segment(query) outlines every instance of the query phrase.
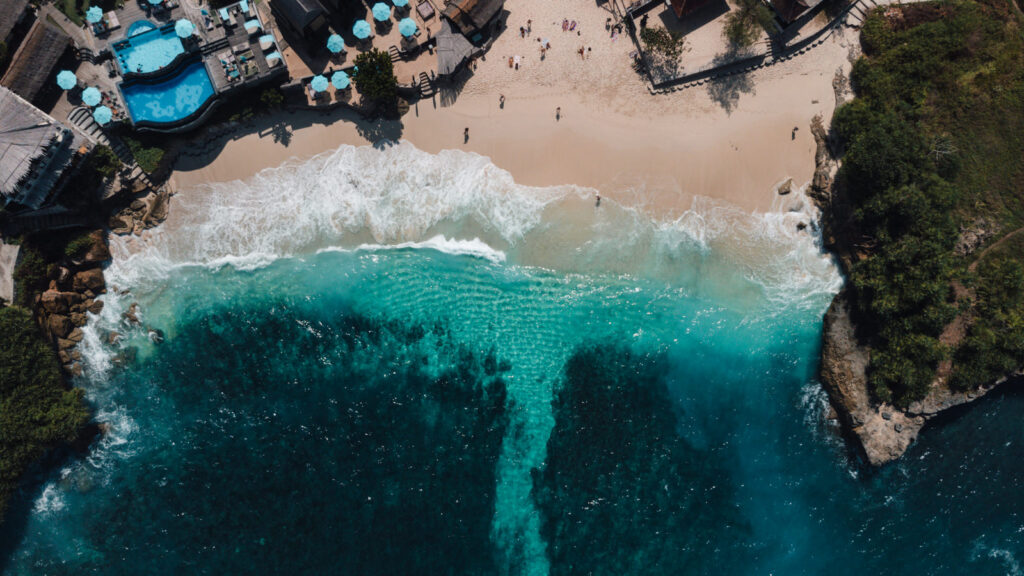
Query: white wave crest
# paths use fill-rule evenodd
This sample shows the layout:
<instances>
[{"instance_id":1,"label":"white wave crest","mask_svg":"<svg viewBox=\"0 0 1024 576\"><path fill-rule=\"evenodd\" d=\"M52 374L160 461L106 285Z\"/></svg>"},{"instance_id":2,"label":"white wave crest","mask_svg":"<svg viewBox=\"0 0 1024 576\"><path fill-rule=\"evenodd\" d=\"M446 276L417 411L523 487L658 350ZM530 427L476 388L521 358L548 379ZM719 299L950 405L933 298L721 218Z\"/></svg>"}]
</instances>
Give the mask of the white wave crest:
<instances>
[{"instance_id":1,"label":"white wave crest","mask_svg":"<svg viewBox=\"0 0 1024 576\"><path fill-rule=\"evenodd\" d=\"M593 191L571 186L538 188L516 185L510 174L479 155L453 150L430 155L405 142L387 149L345 146L302 162L293 161L259 173L249 180L205 185L175 196L167 223L138 237L114 237L111 247L115 258L107 272L110 285L137 290L158 289L175 268L194 266L256 270L276 260L324 250L427 249L572 272L622 273L661 278L700 294L715 296L738 290L742 298L775 304L821 306L825 295L837 292L842 282L830 258L823 253L816 230L817 211L800 190L781 198L771 212L754 214L704 197L697 197L689 209L674 219L662 220L641 209L607 201L594 208Z\"/></svg>"}]
</instances>

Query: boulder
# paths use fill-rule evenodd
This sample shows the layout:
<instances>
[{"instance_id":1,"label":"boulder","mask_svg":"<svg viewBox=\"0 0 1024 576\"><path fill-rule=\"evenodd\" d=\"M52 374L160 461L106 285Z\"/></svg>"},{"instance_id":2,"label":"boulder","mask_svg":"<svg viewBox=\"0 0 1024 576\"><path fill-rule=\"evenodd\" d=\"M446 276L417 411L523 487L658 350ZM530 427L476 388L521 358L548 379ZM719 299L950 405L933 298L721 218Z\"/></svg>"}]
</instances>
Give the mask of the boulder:
<instances>
[{"instance_id":1,"label":"boulder","mask_svg":"<svg viewBox=\"0 0 1024 576\"><path fill-rule=\"evenodd\" d=\"M43 311L49 314L65 314L69 312L71 306L80 297L75 293L70 293L53 290L48 290L41 295L39 304Z\"/></svg>"},{"instance_id":2,"label":"boulder","mask_svg":"<svg viewBox=\"0 0 1024 576\"><path fill-rule=\"evenodd\" d=\"M112 257L102 231L98 230L90 234L90 237L93 242L92 246L86 254L84 258L84 262L92 264L100 264L110 261Z\"/></svg>"},{"instance_id":3,"label":"boulder","mask_svg":"<svg viewBox=\"0 0 1024 576\"><path fill-rule=\"evenodd\" d=\"M77 343L81 342L84 338L84 334L81 329L75 328L67 335L67 339L73 342Z\"/></svg>"},{"instance_id":4,"label":"boulder","mask_svg":"<svg viewBox=\"0 0 1024 576\"><path fill-rule=\"evenodd\" d=\"M86 325L87 321L86 316L81 313L70 313L70 319L72 323L75 327L81 327Z\"/></svg>"},{"instance_id":5,"label":"boulder","mask_svg":"<svg viewBox=\"0 0 1024 576\"><path fill-rule=\"evenodd\" d=\"M66 338L72 331L74 327L70 319L66 316L58 314L51 314L47 320L47 328L51 334L58 338Z\"/></svg>"},{"instance_id":6,"label":"boulder","mask_svg":"<svg viewBox=\"0 0 1024 576\"><path fill-rule=\"evenodd\" d=\"M74 278L74 290L82 292L89 290L95 293L101 293L105 287L105 282L102 269L98 268L83 270L77 273Z\"/></svg>"},{"instance_id":7,"label":"boulder","mask_svg":"<svg viewBox=\"0 0 1024 576\"><path fill-rule=\"evenodd\" d=\"M76 346L76 342L66 339L62 338L58 338L57 345L59 350L68 350L73 348Z\"/></svg>"},{"instance_id":8,"label":"boulder","mask_svg":"<svg viewBox=\"0 0 1024 576\"><path fill-rule=\"evenodd\" d=\"M83 303L83 308L90 313L95 314L100 314L103 309L104 305L104 301L93 300L89 299Z\"/></svg>"}]
</instances>

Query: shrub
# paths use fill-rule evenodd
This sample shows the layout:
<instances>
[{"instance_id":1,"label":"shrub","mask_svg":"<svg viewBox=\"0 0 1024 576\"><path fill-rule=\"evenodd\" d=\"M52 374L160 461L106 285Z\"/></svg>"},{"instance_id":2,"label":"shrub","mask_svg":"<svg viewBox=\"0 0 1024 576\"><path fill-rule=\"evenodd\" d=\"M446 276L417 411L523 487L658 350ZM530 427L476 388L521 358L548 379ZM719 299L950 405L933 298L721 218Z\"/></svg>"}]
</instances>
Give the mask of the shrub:
<instances>
[{"instance_id":1,"label":"shrub","mask_svg":"<svg viewBox=\"0 0 1024 576\"><path fill-rule=\"evenodd\" d=\"M148 146L139 140L125 135L123 139L128 146L136 162L142 170L149 174L153 174L159 169L165 153L164 149L157 146Z\"/></svg>"},{"instance_id":2,"label":"shrub","mask_svg":"<svg viewBox=\"0 0 1024 576\"><path fill-rule=\"evenodd\" d=\"M89 417L81 389L68 389L64 384L54 352L43 339L29 312L21 307L0 307L0 521L24 471L48 450L76 439Z\"/></svg>"},{"instance_id":3,"label":"shrub","mask_svg":"<svg viewBox=\"0 0 1024 576\"><path fill-rule=\"evenodd\" d=\"M762 30L769 30L773 24L774 17L770 9L760 0L738 0L736 8L726 16L726 23L722 33L733 46L744 47L752 45L758 38Z\"/></svg>"},{"instance_id":4,"label":"shrub","mask_svg":"<svg viewBox=\"0 0 1024 576\"><path fill-rule=\"evenodd\" d=\"M100 177L101 180L106 180L114 177L121 166L121 162L112 149L104 145L97 145L88 156L85 165L85 169L93 172Z\"/></svg>"},{"instance_id":5,"label":"shrub","mask_svg":"<svg viewBox=\"0 0 1024 576\"><path fill-rule=\"evenodd\" d=\"M260 93L260 101L263 106L268 109L276 109L281 107L285 101L284 96L278 88L267 88Z\"/></svg>"},{"instance_id":6,"label":"shrub","mask_svg":"<svg viewBox=\"0 0 1024 576\"><path fill-rule=\"evenodd\" d=\"M390 55L383 51L374 49L370 51L362 53L355 58L355 65L358 70L355 74L354 81L360 95L385 114L397 114L397 79L394 74Z\"/></svg>"},{"instance_id":7,"label":"shrub","mask_svg":"<svg viewBox=\"0 0 1024 576\"><path fill-rule=\"evenodd\" d=\"M686 42L684 37L678 34L671 32L664 28L643 28L640 33L640 38L649 51L657 54L667 59L672 60L678 59L684 51Z\"/></svg>"}]
</instances>

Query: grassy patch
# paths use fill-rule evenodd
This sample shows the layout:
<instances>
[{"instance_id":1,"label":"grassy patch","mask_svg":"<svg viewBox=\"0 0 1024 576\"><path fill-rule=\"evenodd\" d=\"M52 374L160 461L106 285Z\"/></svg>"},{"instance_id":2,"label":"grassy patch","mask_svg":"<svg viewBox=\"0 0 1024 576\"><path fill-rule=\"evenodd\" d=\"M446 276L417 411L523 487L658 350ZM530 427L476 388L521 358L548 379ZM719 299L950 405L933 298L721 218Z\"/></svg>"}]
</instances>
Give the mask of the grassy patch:
<instances>
[{"instance_id":1,"label":"grassy patch","mask_svg":"<svg viewBox=\"0 0 1024 576\"><path fill-rule=\"evenodd\" d=\"M968 272L973 256L958 256L954 249L962 228L983 219L1006 233L1024 224L1024 69L1024 39L1019 18L1007 0L963 0L910 5L872 13L861 32L865 56L855 63L852 78L858 98L837 110L832 125L848 149L837 181L849 205L854 234L845 239L848 250L862 255L851 268L849 289L855 313L873 348L869 377L875 398L902 406L925 395L943 358L955 358L954 385L974 388L1024 363L1024 346L1016 345L1024 303L1019 294L1003 285L1015 279L1024 251L1004 255L999 265L982 265L975 276ZM964 342L951 351L941 344L938 336L959 311L951 283L969 279L978 296L972 316L977 318Z\"/></svg>"}]
</instances>

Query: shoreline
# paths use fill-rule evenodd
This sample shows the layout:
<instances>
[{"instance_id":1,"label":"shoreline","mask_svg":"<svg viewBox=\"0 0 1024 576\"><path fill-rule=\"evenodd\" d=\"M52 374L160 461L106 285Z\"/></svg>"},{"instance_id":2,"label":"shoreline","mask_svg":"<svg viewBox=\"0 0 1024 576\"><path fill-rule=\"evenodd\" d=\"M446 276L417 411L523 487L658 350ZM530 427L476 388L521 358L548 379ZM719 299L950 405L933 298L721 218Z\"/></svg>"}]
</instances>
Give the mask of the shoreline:
<instances>
[{"instance_id":1,"label":"shoreline","mask_svg":"<svg viewBox=\"0 0 1024 576\"><path fill-rule=\"evenodd\" d=\"M572 185L594 189L601 195L624 204L644 207L664 216L679 216L699 196L721 200L750 212L771 211L776 185L790 178L798 187L813 180L816 144L809 125L816 114L828 119L836 106L832 80L837 69L848 65L846 44L839 35L809 57L788 62L735 79L722 79L729 94L711 93L715 85L663 95L650 95L637 74L628 68L626 54L603 54L599 62L586 61L587 74L606 66L622 66L625 76L608 85L606 78L596 78L594 90L584 90L548 57L550 70L503 71L501 42L520 40L502 37L491 51L500 57L482 61L456 93L412 103L409 112L397 121L366 120L352 110L318 111L290 111L261 117L236 127L232 133L215 138L206 149L176 158L170 179L176 192L207 183L246 180L261 170L295 160L303 160L344 145L387 145L382 142L404 140L431 154L453 148L483 155L523 185L545 187ZM463 142L463 129L469 127L469 141ZM499 95L506 95L504 106L499 105Z\"/></svg>"}]
</instances>

